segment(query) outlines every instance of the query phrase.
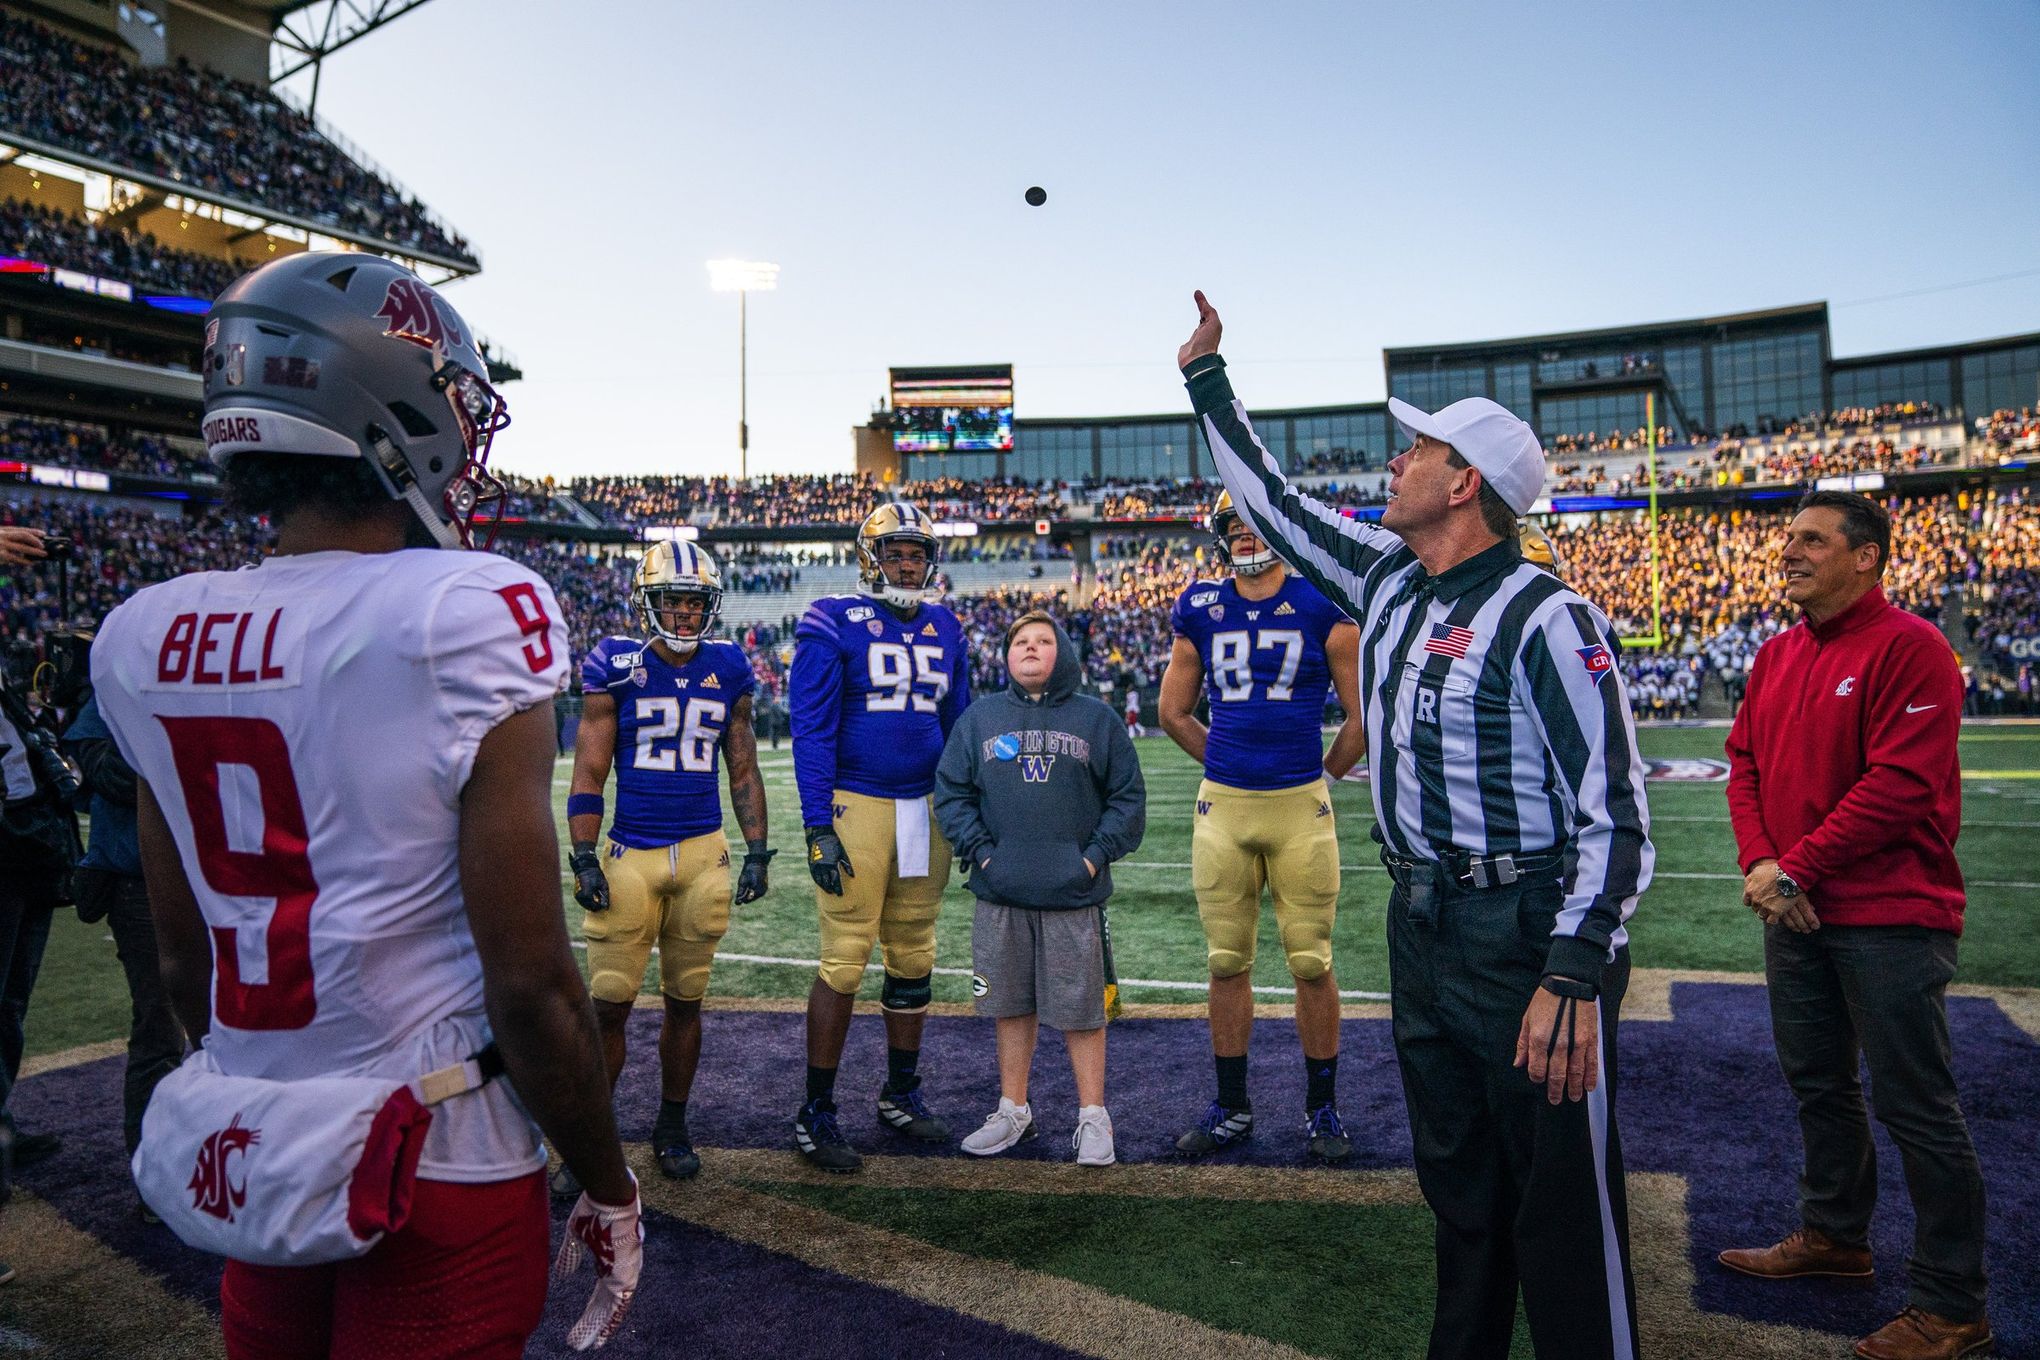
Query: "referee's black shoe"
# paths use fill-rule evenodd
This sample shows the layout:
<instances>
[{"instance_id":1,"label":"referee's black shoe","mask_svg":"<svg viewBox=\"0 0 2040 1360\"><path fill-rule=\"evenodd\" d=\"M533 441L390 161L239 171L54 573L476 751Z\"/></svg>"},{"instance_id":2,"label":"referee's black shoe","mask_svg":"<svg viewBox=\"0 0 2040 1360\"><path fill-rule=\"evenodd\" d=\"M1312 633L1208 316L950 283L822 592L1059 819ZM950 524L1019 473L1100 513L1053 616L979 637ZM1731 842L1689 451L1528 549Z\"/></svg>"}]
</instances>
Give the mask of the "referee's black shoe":
<instances>
[{"instance_id":1,"label":"referee's black shoe","mask_svg":"<svg viewBox=\"0 0 2040 1360\"><path fill-rule=\"evenodd\" d=\"M1316 1161L1327 1163L1339 1163L1350 1157L1352 1149L1350 1137L1345 1133L1335 1105L1329 1103L1309 1112L1304 1125L1309 1156Z\"/></svg>"}]
</instances>

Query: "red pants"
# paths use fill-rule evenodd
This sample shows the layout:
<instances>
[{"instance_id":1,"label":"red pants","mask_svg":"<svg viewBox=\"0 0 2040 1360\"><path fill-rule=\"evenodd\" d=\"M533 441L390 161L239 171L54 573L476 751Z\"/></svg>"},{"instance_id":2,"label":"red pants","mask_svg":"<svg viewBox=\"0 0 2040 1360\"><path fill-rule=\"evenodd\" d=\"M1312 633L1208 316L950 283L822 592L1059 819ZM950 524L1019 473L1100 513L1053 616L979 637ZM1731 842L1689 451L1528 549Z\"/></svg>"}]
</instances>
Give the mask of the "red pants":
<instances>
[{"instance_id":1,"label":"red pants","mask_svg":"<svg viewBox=\"0 0 2040 1360\"><path fill-rule=\"evenodd\" d=\"M544 1174L536 1172L514 1180L476 1184L418 1181L410 1221L361 1258L322 1266L274 1267L228 1261L221 1284L222 1326L229 1360L383 1359L400 1355L408 1360L515 1360L540 1319L547 1291L549 1218Z\"/></svg>"}]
</instances>

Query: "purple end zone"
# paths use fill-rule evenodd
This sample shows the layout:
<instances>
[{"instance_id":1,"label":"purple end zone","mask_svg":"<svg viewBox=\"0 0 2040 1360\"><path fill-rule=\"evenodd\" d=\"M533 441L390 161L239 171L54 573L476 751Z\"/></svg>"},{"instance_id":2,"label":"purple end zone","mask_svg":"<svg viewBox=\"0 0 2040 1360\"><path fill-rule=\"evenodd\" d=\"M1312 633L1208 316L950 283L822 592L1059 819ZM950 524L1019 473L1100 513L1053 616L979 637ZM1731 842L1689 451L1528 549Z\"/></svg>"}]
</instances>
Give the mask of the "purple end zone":
<instances>
[{"instance_id":1,"label":"purple end zone","mask_svg":"<svg viewBox=\"0 0 2040 1360\"><path fill-rule=\"evenodd\" d=\"M1790 1096L1777 1067L1762 988L1732 984L1678 984L1673 1024L1631 1022L1622 1027L1618 1116L1628 1168L1686 1177L1697 1305L1710 1311L1856 1336L1878 1326L1905 1305L1905 1257L1914 1225L1897 1152L1880 1126L1876 1131L1881 1200L1872 1233L1879 1273L1876 1282L1757 1282L1720 1269L1712 1257L1725 1246L1769 1243L1795 1226L1799 1134ZM648 1289L626 1342L685 1330L703 1338L692 1354L757 1353L761 1331L774 1331L767 1353L795 1352L808 1340L841 1352L850 1339L926 1325L951 1338L983 1324L664 1218L655 1223ZM2035 1044L1986 1001L1951 997L1949 1008L1962 1099L1988 1184L1992 1320L2006 1354L2040 1352L2040 1255L2029 1250L2029 1225L2040 1220L2040 1156L2030 1113L2040 1107L2040 1063ZM110 1059L29 1079L16 1088L14 1109L23 1127L64 1133L64 1151L21 1177L22 1184L185 1296L216 1303L217 1265L135 1219L119 1134L120 1060ZM803 1018L797 1013L706 1012L702 1065L688 1111L691 1133L701 1147L786 1148L804 1071ZM1112 1026L1107 1090L1122 1160L1161 1161L1213 1092L1207 1030L1199 1021L1127 1020ZM1386 1021L1349 1021L1344 1027L1339 1092L1358 1167L1407 1166L1409 1139ZM1260 1123L1254 1140L1222 1160L1267 1166L1301 1164L1302 1063L1292 1022L1257 1021L1249 1075ZM961 1137L997 1103L991 1022L938 1016L929 1023L922 1064L928 1100ZM886 1064L882 1021L862 1016L853 1023L837 1091L846 1133L867 1153L961 1155L915 1148L880 1128L873 1109ZM1060 1038L1044 1030L1031 1093L1045 1136L1017 1154L1047 1160L1067 1159L1076 1100ZM619 1086L619 1124L626 1140L646 1140L657 1108L656 1010L633 1017L630 1060ZM991 1328L970 1354L1053 1354L1029 1339ZM556 1340L581 1291L550 1300L545 1336ZM728 1346L699 1328L731 1325Z\"/></svg>"}]
</instances>

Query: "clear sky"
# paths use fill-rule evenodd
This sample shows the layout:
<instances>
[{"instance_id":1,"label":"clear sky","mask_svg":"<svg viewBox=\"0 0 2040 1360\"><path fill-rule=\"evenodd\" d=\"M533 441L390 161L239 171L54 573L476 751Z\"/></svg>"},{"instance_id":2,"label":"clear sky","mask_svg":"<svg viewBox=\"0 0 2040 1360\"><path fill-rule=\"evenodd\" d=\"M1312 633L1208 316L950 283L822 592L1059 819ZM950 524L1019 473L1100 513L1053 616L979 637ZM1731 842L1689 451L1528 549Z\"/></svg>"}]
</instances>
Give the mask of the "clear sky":
<instances>
[{"instance_id":1,"label":"clear sky","mask_svg":"<svg viewBox=\"0 0 2040 1360\"><path fill-rule=\"evenodd\" d=\"M781 290L750 299L752 471L847 471L851 434L884 392L888 365L1013 362L1021 417L1172 412L1184 404L1172 361L1202 286L1222 312L1238 390L1262 408L1381 399L1383 347L1626 324L1829 299L1839 356L2040 330L2040 11L2032 1L1641 4L1148 2L920 3L435 0L329 62L318 109L480 247L486 269L449 296L525 368L498 461L530 473L735 471L738 300L708 291L704 261L734 255L780 263Z\"/></svg>"}]
</instances>

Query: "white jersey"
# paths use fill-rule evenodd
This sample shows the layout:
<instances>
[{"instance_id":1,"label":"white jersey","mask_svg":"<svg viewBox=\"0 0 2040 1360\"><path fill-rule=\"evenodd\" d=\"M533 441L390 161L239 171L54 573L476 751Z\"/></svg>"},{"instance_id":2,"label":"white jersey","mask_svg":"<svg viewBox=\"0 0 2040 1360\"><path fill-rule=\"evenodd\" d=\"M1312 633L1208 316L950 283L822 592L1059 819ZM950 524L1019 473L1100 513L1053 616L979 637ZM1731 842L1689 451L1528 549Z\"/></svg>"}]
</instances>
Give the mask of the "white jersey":
<instances>
[{"instance_id":1,"label":"white jersey","mask_svg":"<svg viewBox=\"0 0 2040 1360\"><path fill-rule=\"evenodd\" d=\"M459 802L482 737L513 713L552 700L567 664L567 638L551 588L529 570L492 554L411 549L382 555L331 552L275 557L243 571L191 574L141 591L106 618L92 653L97 702L122 754L148 784L172 832L213 941L214 983L209 1050L228 1074L288 1079L337 1074L411 1077L469 1056L488 1041L481 971L462 896L458 860ZM537 1130L504 1079L437 1107L419 1168L425 1179L474 1182L518 1177L544 1164Z\"/></svg>"}]
</instances>

